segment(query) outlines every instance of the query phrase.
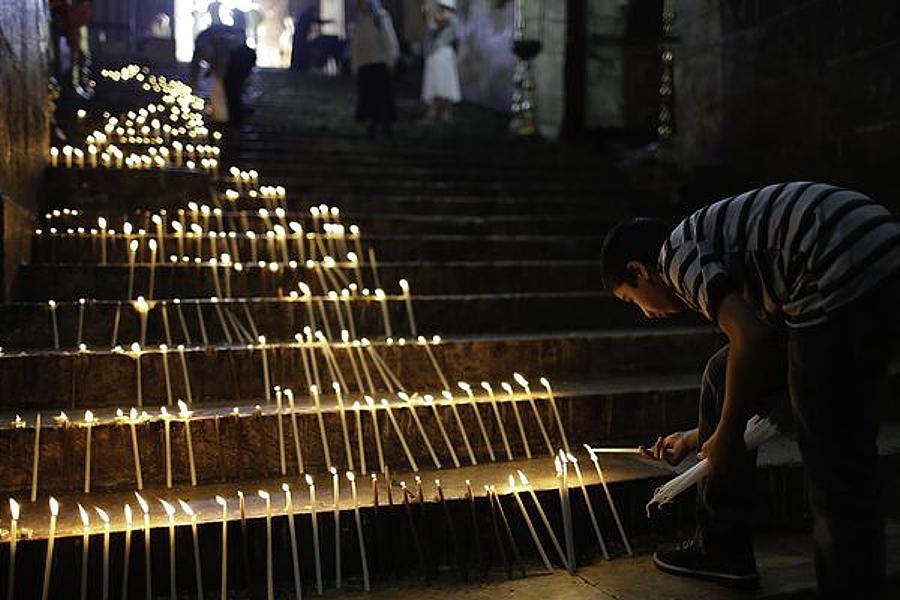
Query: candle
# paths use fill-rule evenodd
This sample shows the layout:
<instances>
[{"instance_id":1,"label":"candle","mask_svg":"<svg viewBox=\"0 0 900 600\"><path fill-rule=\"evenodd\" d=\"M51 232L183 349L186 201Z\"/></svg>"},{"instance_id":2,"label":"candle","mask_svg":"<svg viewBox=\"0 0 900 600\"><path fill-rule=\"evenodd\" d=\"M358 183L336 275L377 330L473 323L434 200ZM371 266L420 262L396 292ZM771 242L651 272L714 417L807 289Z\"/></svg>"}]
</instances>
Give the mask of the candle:
<instances>
[{"instance_id":1,"label":"candle","mask_svg":"<svg viewBox=\"0 0 900 600\"><path fill-rule=\"evenodd\" d=\"M157 235L157 241L160 253L161 256L165 256L164 227L163 221L162 217L158 214L153 214L151 220L155 226Z\"/></svg>"},{"instance_id":2,"label":"candle","mask_svg":"<svg viewBox=\"0 0 900 600\"><path fill-rule=\"evenodd\" d=\"M401 481L400 484L403 500L404 510L407 517L408 526L412 535L414 547L416 551L417 557L419 563L420 571L427 580L428 575L425 565L424 553L422 547L409 503L409 493L405 481Z\"/></svg>"},{"instance_id":3,"label":"candle","mask_svg":"<svg viewBox=\"0 0 900 600\"><path fill-rule=\"evenodd\" d=\"M361 413L361 406L359 401L354 401L353 405L356 429L356 433L361 469L364 475L367 471L365 453L365 448L363 440Z\"/></svg>"},{"instance_id":4,"label":"candle","mask_svg":"<svg viewBox=\"0 0 900 600\"><path fill-rule=\"evenodd\" d=\"M551 442L549 436L539 412L528 382L519 372L513 373L513 377L518 384L525 390L527 399L531 407L548 450L551 456L555 455L555 451Z\"/></svg>"},{"instance_id":5,"label":"candle","mask_svg":"<svg viewBox=\"0 0 900 600\"><path fill-rule=\"evenodd\" d=\"M187 445L191 483L192 487L197 485L196 470L190 425L190 418L192 414L183 400L178 399L179 415L183 422Z\"/></svg>"},{"instance_id":6,"label":"candle","mask_svg":"<svg viewBox=\"0 0 900 600\"><path fill-rule=\"evenodd\" d=\"M561 450L555 461L559 480L562 517L568 561L567 567L570 574L574 574L576 568L574 550L574 536L571 509L568 482L568 470L566 457Z\"/></svg>"},{"instance_id":7,"label":"candle","mask_svg":"<svg viewBox=\"0 0 900 600\"><path fill-rule=\"evenodd\" d=\"M499 528L497 512L489 486L485 484L484 488L490 508L490 517L495 539L496 546L500 555L501 561L507 571L508 577L512 578L512 568L507 558ZM478 530L476 515L474 511L474 497L470 493L471 501L470 505L472 514L473 522L475 525L476 538Z\"/></svg>"},{"instance_id":8,"label":"candle","mask_svg":"<svg viewBox=\"0 0 900 600\"><path fill-rule=\"evenodd\" d=\"M508 478L509 489L513 494L528 528L530 534L538 550L542 560L548 572L553 573L553 568L539 538L529 515L523 503L516 487L515 478L510 474Z\"/></svg>"},{"instance_id":9,"label":"candle","mask_svg":"<svg viewBox=\"0 0 900 600\"><path fill-rule=\"evenodd\" d=\"M82 342L83 332L84 313L85 309L86 300L83 298L79 298L78 302L79 306L78 320L77 331L77 336L76 345L80 347Z\"/></svg>"},{"instance_id":10,"label":"candle","mask_svg":"<svg viewBox=\"0 0 900 600\"><path fill-rule=\"evenodd\" d=\"M89 556L90 532L90 526L88 513L79 502L78 507L82 524L83 535L82 536L82 544L80 586L80 596L81 600L86 600L87 596L87 572Z\"/></svg>"},{"instance_id":11,"label":"candle","mask_svg":"<svg viewBox=\"0 0 900 600\"><path fill-rule=\"evenodd\" d=\"M311 385L309 389L314 402L320 433L327 468L330 470L332 466L330 451L327 438L323 414L321 408L318 387L315 385Z\"/></svg>"},{"instance_id":12,"label":"candle","mask_svg":"<svg viewBox=\"0 0 900 600\"><path fill-rule=\"evenodd\" d=\"M407 311L407 317L408 317L410 333L412 337L417 337L417 329L413 311L413 309L409 285L406 279L402 279L399 281Z\"/></svg>"},{"instance_id":13,"label":"candle","mask_svg":"<svg viewBox=\"0 0 900 600\"><path fill-rule=\"evenodd\" d=\"M32 470L31 493L30 499L32 503L36 501L38 484L39 463L40 455L41 414L39 411L36 416L35 425L35 431L33 445L33 459Z\"/></svg>"},{"instance_id":14,"label":"candle","mask_svg":"<svg viewBox=\"0 0 900 600\"><path fill-rule=\"evenodd\" d=\"M453 463L456 468L460 468L460 463L454 447L450 440L446 430L437 410L436 406L431 395L426 394L423 398L423 404L431 408L435 419L438 425L441 434L450 453Z\"/></svg>"},{"instance_id":15,"label":"candle","mask_svg":"<svg viewBox=\"0 0 900 600\"><path fill-rule=\"evenodd\" d=\"M124 535L124 548L122 574L122 600L127 600L128 594L130 565L131 542L133 521L132 510L129 504L124 504L124 512L126 529Z\"/></svg>"},{"instance_id":16,"label":"candle","mask_svg":"<svg viewBox=\"0 0 900 600\"><path fill-rule=\"evenodd\" d=\"M349 435L341 387L338 382L332 382L332 388L335 392L344 443L344 449L350 470L353 470L354 464Z\"/></svg>"},{"instance_id":17,"label":"candle","mask_svg":"<svg viewBox=\"0 0 900 600\"><path fill-rule=\"evenodd\" d=\"M606 544L598 523L593 506L591 501L576 457L571 454L567 454L568 461L571 462L574 468L591 521L599 545L603 556L607 561L610 558Z\"/></svg>"},{"instance_id":18,"label":"candle","mask_svg":"<svg viewBox=\"0 0 900 600\"><path fill-rule=\"evenodd\" d=\"M479 429L484 443L488 451L490 459L493 463L496 459L490 439L472 391L471 385L463 381L459 381L457 385L461 389L466 393L471 407L474 412Z\"/></svg>"},{"instance_id":19,"label":"candle","mask_svg":"<svg viewBox=\"0 0 900 600\"><path fill-rule=\"evenodd\" d=\"M140 243L135 239L130 242L129 247L129 268L128 291L127 299L131 302L133 295L134 271L137 251Z\"/></svg>"},{"instance_id":20,"label":"candle","mask_svg":"<svg viewBox=\"0 0 900 600\"><path fill-rule=\"evenodd\" d=\"M501 386L507 394L508 400L512 408L517 425L519 430L521 439L525 450L526 456L530 461L532 455L530 447L518 407L512 388L507 382L501 382Z\"/></svg>"},{"instance_id":21,"label":"candle","mask_svg":"<svg viewBox=\"0 0 900 600\"><path fill-rule=\"evenodd\" d=\"M142 407L143 404L142 399L142 384L141 361L141 347L138 342L134 342L131 346L131 354L135 357L136 365L136 400L137 406Z\"/></svg>"},{"instance_id":22,"label":"candle","mask_svg":"<svg viewBox=\"0 0 900 600\"><path fill-rule=\"evenodd\" d=\"M16 555L18 531L18 521L20 514L20 506L13 498L9 498L9 504L11 517L9 536L10 541L9 548L9 563L10 567L8 579L7 592L7 600L13 600L14 596L15 584Z\"/></svg>"},{"instance_id":23,"label":"candle","mask_svg":"<svg viewBox=\"0 0 900 600\"><path fill-rule=\"evenodd\" d=\"M136 427L139 417L137 410L133 407L132 407L129 414L129 422L132 445L132 449L135 472L136 485L138 490L143 490L143 484L140 457Z\"/></svg>"},{"instance_id":24,"label":"candle","mask_svg":"<svg viewBox=\"0 0 900 600\"><path fill-rule=\"evenodd\" d=\"M466 479L465 481L470 517L472 528L473 544L475 555L475 560L476 564L481 565L482 561L481 544L480 540L481 536L480 533L481 529L478 522L474 494L470 480Z\"/></svg>"},{"instance_id":25,"label":"candle","mask_svg":"<svg viewBox=\"0 0 900 600\"><path fill-rule=\"evenodd\" d=\"M266 402L271 403L271 391L269 375L269 370L266 352L266 337L261 335L258 338L262 361L265 395Z\"/></svg>"},{"instance_id":26,"label":"candle","mask_svg":"<svg viewBox=\"0 0 900 600\"><path fill-rule=\"evenodd\" d=\"M541 377L540 382L545 388L547 392L550 405L556 421L559 432L563 442L563 446L568 453L570 451L568 439L555 400L552 388L549 381L546 377Z\"/></svg>"},{"instance_id":27,"label":"candle","mask_svg":"<svg viewBox=\"0 0 900 600\"><path fill-rule=\"evenodd\" d=\"M499 411L499 407L490 384L483 380L480 385L487 393L495 416L507 456L508 460L512 461L513 457L508 439L502 419Z\"/></svg>"},{"instance_id":28,"label":"candle","mask_svg":"<svg viewBox=\"0 0 900 600\"><path fill-rule=\"evenodd\" d=\"M106 266L107 262L107 252L106 245L107 227L108 223L106 218L101 216L97 218L98 227L100 235L101 243L101 264Z\"/></svg>"},{"instance_id":29,"label":"candle","mask_svg":"<svg viewBox=\"0 0 900 600\"><path fill-rule=\"evenodd\" d=\"M89 410L85 410L86 442L84 476L84 494L90 493L91 469L91 439L92 427L94 419L93 413Z\"/></svg>"},{"instance_id":30,"label":"candle","mask_svg":"<svg viewBox=\"0 0 900 600\"><path fill-rule=\"evenodd\" d=\"M568 568L568 561L564 552L544 510L533 487L523 471L519 470L517 472L522 485L528 491L543 523L563 566Z\"/></svg>"},{"instance_id":31,"label":"candle","mask_svg":"<svg viewBox=\"0 0 900 600\"><path fill-rule=\"evenodd\" d=\"M197 598L201 599L204 598L202 578L201 561L197 521L197 515L190 505L186 502L179 499L179 503L182 509L189 517L191 521L192 537L193 541L195 573Z\"/></svg>"},{"instance_id":32,"label":"candle","mask_svg":"<svg viewBox=\"0 0 900 600\"><path fill-rule=\"evenodd\" d=\"M274 600L273 562L272 528L271 509L271 498L269 493L264 490L258 490L258 494L265 502L266 506L265 510L266 522L266 560L267 582L267 600Z\"/></svg>"},{"instance_id":33,"label":"candle","mask_svg":"<svg viewBox=\"0 0 900 600\"><path fill-rule=\"evenodd\" d=\"M404 392L398 392L397 396L406 403L406 405L411 414L419 432L423 439L434 464L436 469L442 469L441 463L437 455L416 411L411 398Z\"/></svg>"},{"instance_id":34,"label":"candle","mask_svg":"<svg viewBox=\"0 0 900 600\"><path fill-rule=\"evenodd\" d=\"M53 558L54 543L56 531L59 508L59 503L54 497L50 497L49 501L49 505L51 513L43 577L42 594L42 600L48 600Z\"/></svg>"},{"instance_id":35,"label":"candle","mask_svg":"<svg viewBox=\"0 0 900 600\"><path fill-rule=\"evenodd\" d=\"M354 508L354 512L363 574L364 588L366 592L370 592L370 585L368 564L366 554L365 542L363 532L360 513L355 476L352 471L348 471L346 474L351 486L351 492Z\"/></svg>"},{"instance_id":36,"label":"candle","mask_svg":"<svg viewBox=\"0 0 900 600\"><path fill-rule=\"evenodd\" d=\"M402 430L397 422L387 399L382 398L381 403L388 415L390 421L397 436L400 441L405 454L413 472L418 472L419 469L406 440Z\"/></svg>"},{"instance_id":37,"label":"candle","mask_svg":"<svg viewBox=\"0 0 900 600\"><path fill-rule=\"evenodd\" d=\"M109 558L110 536L110 521L108 513L100 508L95 506L95 510L100 517L103 524L103 541L102 564L102 573L103 577L102 590L102 596L103 600L108 600L109 596Z\"/></svg>"},{"instance_id":38,"label":"candle","mask_svg":"<svg viewBox=\"0 0 900 600\"><path fill-rule=\"evenodd\" d=\"M472 465L477 465L477 461L467 433L452 394L450 391L445 389L441 394L450 405L458 428L462 436Z\"/></svg>"},{"instance_id":39,"label":"candle","mask_svg":"<svg viewBox=\"0 0 900 600\"><path fill-rule=\"evenodd\" d=\"M56 147L50 147L50 161L52 167L58 167L59 159L59 149Z\"/></svg>"},{"instance_id":40,"label":"candle","mask_svg":"<svg viewBox=\"0 0 900 600\"><path fill-rule=\"evenodd\" d=\"M151 238L148 243L150 250L150 274L148 294L148 297L151 301L154 297L155 279L155 271L157 255L157 244L156 239Z\"/></svg>"},{"instance_id":41,"label":"candle","mask_svg":"<svg viewBox=\"0 0 900 600\"><path fill-rule=\"evenodd\" d=\"M174 506L164 500L160 499L162 506L168 517L169 547L169 569L170 587L169 594L172 599L177 598L176 563L175 526L175 519L174 521L175 510Z\"/></svg>"},{"instance_id":42,"label":"candle","mask_svg":"<svg viewBox=\"0 0 900 600\"><path fill-rule=\"evenodd\" d=\"M53 300L48 300L48 306L50 311L52 328L53 337L54 349L59 349L60 345L58 325L56 311L57 303Z\"/></svg>"},{"instance_id":43,"label":"candle","mask_svg":"<svg viewBox=\"0 0 900 600\"><path fill-rule=\"evenodd\" d=\"M173 403L173 400L171 378L168 361L168 352L169 348L167 344L160 344L159 349L161 354L161 358L163 369L165 386L166 390L167 403L170 407ZM166 335L169 339L168 324L166 313L166 308L163 304L162 309L163 320L166 325Z\"/></svg>"},{"instance_id":44,"label":"candle","mask_svg":"<svg viewBox=\"0 0 900 600\"><path fill-rule=\"evenodd\" d=\"M221 495L216 495L215 500L222 508L222 539L221 562L221 575L220 590L221 600L227 600L228 596L228 586L227 584L228 578L228 516L227 501Z\"/></svg>"},{"instance_id":45,"label":"candle","mask_svg":"<svg viewBox=\"0 0 900 600\"><path fill-rule=\"evenodd\" d=\"M305 474L305 480L308 486L309 492L311 512L311 517L314 551L314 558L317 594L322 595L323 591L319 536L317 517L317 509L316 490L314 480L310 474Z\"/></svg>"},{"instance_id":46,"label":"candle","mask_svg":"<svg viewBox=\"0 0 900 600\"><path fill-rule=\"evenodd\" d=\"M620 518L619 514L608 486L603 472L596 454L586 444L585 447L588 451L593 462L608 502L619 532L627 553L629 556L633 555L632 549Z\"/></svg>"},{"instance_id":47,"label":"candle","mask_svg":"<svg viewBox=\"0 0 900 600\"><path fill-rule=\"evenodd\" d=\"M276 398L276 406L277 428L279 448L280 469L280 473L282 476L286 475L286 458L284 434L282 403L282 391L280 386L275 386Z\"/></svg>"},{"instance_id":48,"label":"candle","mask_svg":"<svg viewBox=\"0 0 900 600\"><path fill-rule=\"evenodd\" d=\"M373 424L374 434L375 432L377 454L379 465L379 471L384 474L385 470L385 465L380 429L376 412L375 404L373 398L369 396L365 396L364 399L369 409Z\"/></svg>"},{"instance_id":49,"label":"candle","mask_svg":"<svg viewBox=\"0 0 900 600\"><path fill-rule=\"evenodd\" d=\"M285 510L288 521L289 533L290 540L295 594L298 600L302 599L301 578L299 563L299 557L297 545L297 538L295 529L293 503L290 487L286 482L281 486L285 494Z\"/></svg>"},{"instance_id":50,"label":"candle","mask_svg":"<svg viewBox=\"0 0 900 600\"><path fill-rule=\"evenodd\" d=\"M170 414L165 406L160 407L160 414L163 421L164 431L165 464L166 472L166 488L172 488L172 463L171 440Z\"/></svg>"},{"instance_id":51,"label":"candle","mask_svg":"<svg viewBox=\"0 0 900 600\"><path fill-rule=\"evenodd\" d=\"M152 582L151 559L151 547L149 505L145 499L136 491L135 496L142 510L143 516L144 543L145 575L145 600L152 600Z\"/></svg>"},{"instance_id":52,"label":"candle","mask_svg":"<svg viewBox=\"0 0 900 600\"><path fill-rule=\"evenodd\" d=\"M177 348L181 365L186 397L189 404L192 404L192 397L190 381L186 358L184 345L178 344ZM180 308L180 304L178 304L179 314L183 318Z\"/></svg>"},{"instance_id":53,"label":"candle","mask_svg":"<svg viewBox=\"0 0 900 600\"><path fill-rule=\"evenodd\" d=\"M450 387L449 383L442 369L437 361L436 357L426 338L423 336L417 336L417 343L424 348L427 356L440 380L442 386L445 390ZM440 343L440 337L435 335L435 343Z\"/></svg>"},{"instance_id":54,"label":"candle","mask_svg":"<svg viewBox=\"0 0 900 600\"><path fill-rule=\"evenodd\" d=\"M336 588L341 589L342 572L341 567L341 541L340 518L340 508L339 504L340 500L339 477L336 468L332 467L328 469L332 473L333 489L333 509L335 532L335 554Z\"/></svg>"}]
</instances>

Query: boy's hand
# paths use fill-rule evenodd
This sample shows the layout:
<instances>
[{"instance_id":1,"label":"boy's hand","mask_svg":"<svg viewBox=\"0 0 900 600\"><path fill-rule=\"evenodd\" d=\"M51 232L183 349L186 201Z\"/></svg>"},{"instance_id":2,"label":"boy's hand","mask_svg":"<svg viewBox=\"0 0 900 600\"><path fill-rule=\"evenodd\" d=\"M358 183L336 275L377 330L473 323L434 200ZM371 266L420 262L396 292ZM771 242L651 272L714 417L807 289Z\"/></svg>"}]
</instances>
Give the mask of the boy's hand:
<instances>
[{"instance_id":1,"label":"boy's hand","mask_svg":"<svg viewBox=\"0 0 900 600\"><path fill-rule=\"evenodd\" d=\"M665 437L659 437L652 447L646 448L642 446L639 449L642 456L656 460L664 460L672 466L678 465L696 446L696 430L685 432L680 431L671 434Z\"/></svg>"},{"instance_id":2,"label":"boy's hand","mask_svg":"<svg viewBox=\"0 0 900 600\"><path fill-rule=\"evenodd\" d=\"M721 474L727 472L740 458L747 451L741 433L724 432L720 426L714 433L703 445L698 454L699 459L709 459L712 474Z\"/></svg>"}]
</instances>

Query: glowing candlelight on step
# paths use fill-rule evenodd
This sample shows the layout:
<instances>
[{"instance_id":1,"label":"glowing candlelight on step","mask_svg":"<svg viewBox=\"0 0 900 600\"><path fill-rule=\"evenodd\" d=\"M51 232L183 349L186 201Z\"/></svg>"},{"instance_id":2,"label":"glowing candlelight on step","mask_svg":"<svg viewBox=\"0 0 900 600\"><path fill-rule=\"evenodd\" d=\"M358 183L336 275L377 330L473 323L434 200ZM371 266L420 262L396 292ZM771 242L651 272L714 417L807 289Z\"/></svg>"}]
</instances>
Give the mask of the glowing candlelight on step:
<instances>
[{"instance_id":1,"label":"glowing candlelight on step","mask_svg":"<svg viewBox=\"0 0 900 600\"><path fill-rule=\"evenodd\" d=\"M418 466L408 445L406 438L393 413L388 400L383 398L382 397L381 403L385 410L396 434L401 443L402 447L413 472L418 472L419 470Z\"/></svg>"},{"instance_id":2,"label":"glowing candlelight on step","mask_svg":"<svg viewBox=\"0 0 900 600\"><path fill-rule=\"evenodd\" d=\"M107 265L107 257L106 240L108 223L106 218L101 216L97 218L98 229L100 234L101 246L101 265Z\"/></svg>"},{"instance_id":3,"label":"glowing candlelight on step","mask_svg":"<svg viewBox=\"0 0 900 600\"><path fill-rule=\"evenodd\" d=\"M197 598L204 598L203 590L201 564L201 559L199 542L197 520L197 516L195 512L188 502L183 501L179 499L178 501L182 509L188 516L191 522L194 556L196 587Z\"/></svg>"},{"instance_id":4,"label":"glowing candlelight on step","mask_svg":"<svg viewBox=\"0 0 900 600\"><path fill-rule=\"evenodd\" d=\"M327 469L332 469L332 464L331 457L326 432L323 413L322 413L319 395L319 391L317 385L312 385L309 389L314 402L320 433L321 440L325 457Z\"/></svg>"},{"instance_id":5,"label":"glowing candlelight on step","mask_svg":"<svg viewBox=\"0 0 900 600\"><path fill-rule=\"evenodd\" d=\"M299 565L299 557L297 545L297 539L294 521L294 516L293 501L290 486L286 483L281 485L285 495L285 510L288 521L289 534L291 546L291 551L295 594L298 599L302 598L301 583L301 575Z\"/></svg>"},{"instance_id":6,"label":"glowing candlelight on step","mask_svg":"<svg viewBox=\"0 0 900 600\"><path fill-rule=\"evenodd\" d=\"M130 566L131 544L133 521L132 509L127 502L124 506L125 529L124 536L124 547L122 573L122 600L127 600L128 595Z\"/></svg>"},{"instance_id":7,"label":"glowing candlelight on step","mask_svg":"<svg viewBox=\"0 0 900 600\"><path fill-rule=\"evenodd\" d=\"M176 564L175 524L174 516L176 511L173 505L164 500L160 499L161 504L168 517L169 547L169 558L170 598L177 598Z\"/></svg>"},{"instance_id":8,"label":"glowing candlelight on step","mask_svg":"<svg viewBox=\"0 0 900 600\"><path fill-rule=\"evenodd\" d=\"M423 396L423 404L426 406L431 408L443 439L451 455L452 462L456 468L460 468L460 463L454 447L451 441L434 402L434 398L430 395L427 394Z\"/></svg>"},{"instance_id":9,"label":"glowing candlelight on step","mask_svg":"<svg viewBox=\"0 0 900 600\"><path fill-rule=\"evenodd\" d=\"M409 284L406 279L400 279L399 284L403 293L403 297L405 302L409 324L410 332L413 337L417 337L417 329L414 316Z\"/></svg>"},{"instance_id":10,"label":"glowing candlelight on step","mask_svg":"<svg viewBox=\"0 0 900 600\"><path fill-rule=\"evenodd\" d=\"M519 373L515 372L512 376L518 384L525 390L528 401L529 402L548 450L548 451L552 457L555 453L553 446L550 440L549 436L539 412L528 381Z\"/></svg>"},{"instance_id":11,"label":"glowing candlelight on step","mask_svg":"<svg viewBox=\"0 0 900 600\"><path fill-rule=\"evenodd\" d=\"M514 477L511 473L508 478L509 489L513 494L528 528L530 534L538 550L542 560L548 572L552 573L554 569L538 536L532 521L527 511L516 487L516 482Z\"/></svg>"},{"instance_id":12,"label":"glowing candlelight on step","mask_svg":"<svg viewBox=\"0 0 900 600\"><path fill-rule=\"evenodd\" d=\"M138 250L139 244L138 240L135 239L130 242L129 247L129 266L128 289L127 300L132 300L133 295L134 271L136 259L136 255Z\"/></svg>"},{"instance_id":13,"label":"glowing candlelight on step","mask_svg":"<svg viewBox=\"0 0 900 600\"><path fill-rule=\"evenodd\" d=\"M95 510L99 516L103 524L102 575L103 573L102 596L103 600L108 600L109 596L109 560L110 538L110 521L108 513L99 507L95 507Z\"/></svg>"},{"instance_id":14,"label":"glowing candlelight on step","mask_svg":"<svg viewBox=\"0 0 900 600\"><path fill-rule=\"evenodd\" d=\"M530 482L522 470L517 470L518 477L522 485L529 493L547 532L551 540L563 566L568 567L568 561L565 554L544 510L534 489Z\"/></svg>"},{"instance_id":15,"label":"glowing candlelight on step","mask_svg":"<svg viewBox=\"0 0 900 600\"><path fill-rule=\"evenodd\" d=\"M86 442L84 476L84 494L90 493L91 484L91 449L92 445L91 441L92 433L92 426L94 421L94 417L92 411L86 409L84 417L84 421L86 429Z\"/></svg>"},{"instance_id":16,"label":"glowing candlelight on step","mask_svg":"<svg viewBox=\"0 0 900 600\"><path fill-rule=\"evenodd\" d=\"M592 525L600 547L602 554L606 560L610 559L604 538L601 532L592 503L587 490L581 470L576 457L570 453L567 453L567 459L573 465L591 521Z\"/></svg>"},{"instance_id":17,"label":"glowing candlelight on step","mask_svg":"<svg viewBox=\"0 0 900 600\"><path fill-rule=\"evenodd\" d=\"M377 456L379 463L379 469L381 473L385 473L385 464L379 424L376 412L375 402L373 398L369 396L365 396L364 399L371 415L376 441Z\"/></svg>"},{"instance_id":18,"label":"glowing candlelight on step","mask_svg":"<svg viewBox=\"0 0 900 600\"><path fill-rule=\"evenodd\" d=\"M48 600L53 558L53 554L55 538L59 509L59 503L54 497L50 497L49 502L49 506L51 514L45 560L42 591L42 600Z\"/></svg>"},{"instance_id":19,"label":"glowing candlelight on step","mask_svg":"<svg viewBox=\"0 0 900 600\"><path fill-rule=\"evenodd\" d=\"M418 430L424 441L434 464L437 469L442 469L441 463L426 432L416 411L411 398L404 392L399 392L397 395L400 399L404 401L416 425Z\"/></svg>"},{"instance_id":20,"label":"glowing candlelight on step","mask_svg":"<svg viewBox=\"0 0 900 600\"><path fill-rule=\"evenodd\" d=\"M350 482L358 540L363 574L364 588L366 592L370 591L369 571L367 561L365 543L362 526L357 491L355 476L351 470L345 474Z\"/></svg>"},{"instance_id":21,"label":"glowing candlelight on step","mask_svg":"<svg viewBox=\"0 0 900 600\"><path fill-rule=\"evenodd\" d=\"M12 497L9 500L10 513L9 548L9 570L7 590L7 600L13 600L14 596L15 586L16 556L18 532L18 522L20 514L20 505Z\"/></svg>"},{"instance_id":22,"label":"glowing candlelight on step","mask_svg":"<svg viewBox=\"0 0 900 600\"><path fill-rule=\"evenodd\" d=\"M258 336L259 348L261 353L263 372L265 395L264 395L267 403L271 403L271 389L269 375L269 369L266 351L266 340L265 336Z\"/></svg>"},{"instance_id":23,"label":"glowing candlelight on step","mask_svg":"<svg viewBox=\"0 0 900 600\"><path fill-rule=\"evenodd\" d=\"M308 486L311 511L311 517L314 551L314 556L316 583L318 595L321 595L323 591L319 536L317 514L317 504L315 483L312 475L306 474L305 479Z\"/></svg>"},{"instance_id":24,"label":"glowing candlelight on step","mask_svg":"<svg viewBox=\"0 0 900 600\"><path fill-rule=\"evenodd\" d=\"M221 573L220 587L221 593L221 600L227 600L228 596L228 586L227 584L228 578L228 514L227 501L221 495L216 495L215 500L222 508L222 535L221 558L221 565L220 569Z\"/></svg>"},{"instance_id":25,"label":"glowing candlelight on step","mask_svg":"<svg viewBox=\"0 0 900 600\"><path fill-rule=\"evenodd\" d=\"M190 425L190 419L193 413L189 410L187 404L182 400L178 399L179 412L179 416L183 421L188 452L190 476L192 487L197 485L196 469L192 439Z\"/></svg>"},{"instance_id":26,"label":"glowing candlelight on step","mask_svg":"<svg viewBox=\"0 0 900 600\"><path fill-rule=\"evenodd\" d=\"M149 505L147 502L139 493L135 492L134 494L141 508L143 515L144 549L145 567L145 600L151 600L152 596L151 548Z\"/></svg>"},{"instance_id":27,"label":"glowing candlelight on step","mask_svg":"<svg viewBox=\"0 0 900 600\"><path fill-rule=\"evenodd\" d=\"M269 493L264 490L258 490L258 494L265 502L266 506L265 510L266 522L266 562L267 584L267 596L268 600L274 600L273 562L272 529L271 504L271 498Z\"/></svg>"},{"instance_id":28,"label":"glowing candlelight on step","mask_svg":"<svg viewBox=\"0 0 900 600\"><path fill-rule=\"evenodd\" d=\"M527 458L531 460L532 456L530 447L518 407L518 404L514 396L514 392L510 384L506 382L501 382L501 386L507 394L509 403L512 409L521 437Z\"/></svg>"},{"instance_id":29,"label":"glowing candlelight on step","mask_svg":"<svg viewBox=\"0 0 900 600\"><path fill-rule=\"evenodd\" d=\"M467 433L452 394L449 390L443 390L442 395L446 401L450 404L456 423L460 432L463 437L464 443L472 465L477 465L477 461Z\"/></svg>"},{"instance_id":30,"label":"glowing candlelight on step","mask_svg":"<svg viewBox=\"0 0 900 600\"><path fill-rule=\"evenodd\" d=\"M35 502L37 495L40 452L41 418L41 413L38 411L35 421L35 429L33 445L31 494L30 498L31 502Z\"/></svg>"},{"instance_id":31,"label":"glowing candlelight on step","mask_svg":"<svg viewBox=\"0 0 900 600\"><path fill-rule=\"evenodd\" d=\"M50 312L52 328L53 337L54 349L59 349L60 347L59 331L56 311L57 305L56 300L49 300L48 305Z\"/></svg>"},{"instance_id":32,"label":"glowing candlelight on step","mask_svg":"<svg viewBox=\"0 0 900 600\"><path fill-rule=\"evenodd\" d=\"M548 395L548 399L562 439L564 449L569 453L569 442L560 416L551 385L546 377L541 377L540 382L545 388Z\"/></svg>"},{"instance_id":33,"label":"glowing candlelight on step","mask_svg":"<svg viewBox=\"0 0 900 600\"><path fill-rule=\"evenodd\" d=\"M50 147L50 163L52 167L59 167L59 149L56 147Z\"/></svg>"},{"instance_id":34,"label":"glowing candlelight on step","mask_svg":"<svg viewBox=\"0 0 900 600\"><path fill-rule=\"evenodd\" d=\"M393 334L385 292L380 288L376 288L374 292L376 300L377 300L380 306L386 337L391 338Z\"/></svg>"},{"instance_id":35,"label":"glowing candlelight on step","mask_svg":"<svg viewBox=\"0 0 900 600\"><path fill-rule=\"evenodd\" d=\"M333 490L333 510L335 530L335 552L336 588L340 590L342 586L341 551L340 507L339 505L340 497L339 476L336 468L332 467L329 470L332 476Z\"/></svg>"}]
</instances>

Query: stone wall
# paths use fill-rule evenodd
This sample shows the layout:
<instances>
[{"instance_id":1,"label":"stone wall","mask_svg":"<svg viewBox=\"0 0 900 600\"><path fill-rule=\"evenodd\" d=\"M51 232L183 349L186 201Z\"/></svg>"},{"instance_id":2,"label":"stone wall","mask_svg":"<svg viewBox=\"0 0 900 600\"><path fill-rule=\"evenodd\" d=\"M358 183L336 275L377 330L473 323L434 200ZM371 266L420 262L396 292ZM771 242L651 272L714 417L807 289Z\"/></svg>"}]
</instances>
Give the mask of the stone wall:
<instances>
[{"instance_id":1,"label":"stone wall","mask_svg":"<svg viewBox=\"0 0 900 600\"><path fill-rule=\"evenodd\" d=\"M2 241L0 248L3 294L6 300L18 264L29 257L30 238L37 206L37 193L41 174L46 163L49 130L46 111L48 23L43 0L0 0L0 114L0 181Z\"/></svg>"},{"instance_id":2,"label":"stone wall","mask_svg":"<svg viewBox=\"0 0 900 600\"><path fill-rule=\"evenodd\" d=\"M676 83L678 146L682 160L688 165L714 161L725 164L733 174L732 181L746 183L797 178L819 179L858 187L889 202L896 194L893 178L900 137L900 3L892 0L786 0L782 2L723 0L681 0L678 4Z\"/></svg>"}]
</instances>

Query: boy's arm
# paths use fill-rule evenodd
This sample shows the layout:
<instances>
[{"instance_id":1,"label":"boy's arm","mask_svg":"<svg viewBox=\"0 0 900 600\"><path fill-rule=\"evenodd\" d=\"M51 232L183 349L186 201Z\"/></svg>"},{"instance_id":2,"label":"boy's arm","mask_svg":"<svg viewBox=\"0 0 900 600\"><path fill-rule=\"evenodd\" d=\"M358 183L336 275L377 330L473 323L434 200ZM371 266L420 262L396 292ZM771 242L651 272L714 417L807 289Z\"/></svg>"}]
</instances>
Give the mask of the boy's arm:
<instances>
[{"instance_id":1,"label":"boy's arm","mask_svg":"<svg viewBox=\"0 0 900 600\"><path fill-rule=\"evenodd\" d=\"M740 454L745 451L743 436L753 399L762 392L766 373L770 372L770 363L779 358L770 351L770 338L773 330L757 317L754 310L742 297L735 293L729 293L722 301L718 309L718 325L730 340L726 372L724 405L717 429L699 452L700 457L709 459L713 472L721 472L727 469Z\"/></svg>"}]
</instances>

